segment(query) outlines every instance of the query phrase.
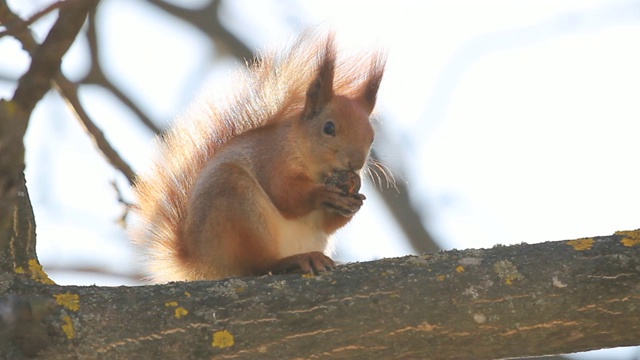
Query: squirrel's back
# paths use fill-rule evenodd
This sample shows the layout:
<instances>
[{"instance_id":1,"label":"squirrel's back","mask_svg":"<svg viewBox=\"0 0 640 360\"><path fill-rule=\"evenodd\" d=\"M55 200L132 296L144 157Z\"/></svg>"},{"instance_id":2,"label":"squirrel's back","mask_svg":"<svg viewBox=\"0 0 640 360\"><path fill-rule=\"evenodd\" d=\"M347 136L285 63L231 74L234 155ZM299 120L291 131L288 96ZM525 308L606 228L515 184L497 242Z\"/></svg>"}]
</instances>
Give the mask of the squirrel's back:
<instances>
[{"instance_id":1,"label":"squirrel's back","mask_svg":"<svg viewBox=\"0 0 640 360\"><path fill-rule=\"evenodd\" d=\"M187 205L191 191L199 174L220 146L235 136L265 125L275 124L302 110L305 104L306 91L316 75L321 62L320 56L327 56L327 51L335 52L332 35L307 30L292 45L280 51L267 52L261 55L246 69L238 71L233 79L231 89L225 89L225 95L207 99L189 110L186 114L178 118L170 129L159 137L156 144L157 150L150 169L139 176L135 186L138 203L137 212L138 218L131 231L132 239L147 252L149 269L153 275L152 280L176 280L193 278L188 268L182 266L176 261L180 256L182 243L179 239L187 216ZM378 52L337 61L335 68L334 91L338 94L348 96L357 91L369 72L380 71L384 64L384 56Z\"/></svg>"}]
</instances>

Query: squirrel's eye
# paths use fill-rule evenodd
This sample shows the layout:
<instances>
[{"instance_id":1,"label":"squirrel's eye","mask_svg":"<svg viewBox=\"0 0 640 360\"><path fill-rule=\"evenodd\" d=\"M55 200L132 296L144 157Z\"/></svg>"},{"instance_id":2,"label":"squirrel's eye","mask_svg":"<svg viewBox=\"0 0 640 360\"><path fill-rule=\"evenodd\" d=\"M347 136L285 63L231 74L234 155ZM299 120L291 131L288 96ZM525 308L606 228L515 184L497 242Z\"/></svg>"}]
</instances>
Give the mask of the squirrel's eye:
<instances>
[{"instance_id":1,"label":"squirrel's eye","mask_svg":"<svg viewBox=\"0 0 640 360\"><path fill-rule=\"evenodd\" d=\"M324 124L324 128L323 129L324 133L331 136L335 136L336 134L335 124L331 121L329 121Z\"/></svg>"}]
</instances>

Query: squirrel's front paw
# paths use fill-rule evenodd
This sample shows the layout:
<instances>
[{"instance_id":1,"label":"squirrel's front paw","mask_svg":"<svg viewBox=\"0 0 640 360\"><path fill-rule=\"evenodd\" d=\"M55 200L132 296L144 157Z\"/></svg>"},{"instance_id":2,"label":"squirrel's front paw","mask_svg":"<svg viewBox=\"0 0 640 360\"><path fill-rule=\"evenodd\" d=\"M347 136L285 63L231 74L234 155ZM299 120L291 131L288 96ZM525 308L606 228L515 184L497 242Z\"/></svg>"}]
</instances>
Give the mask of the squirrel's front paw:
<instances>
[{"instance_id":1,"label":"squirrel's front paw","mask_svg":"<svg viewBox=\"0 0 640 360\"><path fill-rule=\"evenodd\" d=\"M355 214L363 204L363 201L367 198L362 194L358 193L352 194L347 194L341 189L335 186L326 186L324 190L322 204L332 211L346 217L349 217Z\"/></svg>"}]
</instances>

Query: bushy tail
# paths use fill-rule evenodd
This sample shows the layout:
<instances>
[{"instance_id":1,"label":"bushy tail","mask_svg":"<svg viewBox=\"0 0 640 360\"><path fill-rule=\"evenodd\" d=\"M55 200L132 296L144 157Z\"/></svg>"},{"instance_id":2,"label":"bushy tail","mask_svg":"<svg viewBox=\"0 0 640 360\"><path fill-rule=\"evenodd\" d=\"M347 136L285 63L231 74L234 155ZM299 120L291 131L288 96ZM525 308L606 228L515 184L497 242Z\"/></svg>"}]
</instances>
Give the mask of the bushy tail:
<instances>
[{"instance_id":1,"label":"bushy tail","mask_svg":"<svg viewBox=\"0 0 640 360\"><path fill-rule=\"evenodd\" d=\"M181 234L186 215L187 204L192 187L200 172L219 146L231 138L249 130L286 118L295 113L302 111L307 88L316 75L318 67L324 57L335 56L336 50L333 41L333 34L323 34L313 31L306 31L290 46L279 52L267 52L260 54L253 64L235 74L232 89L225 89L226 94L201 101L180 117L170 129L157 139L157 150L150 169L140 175L136 182L135 189L138 200L138 222L132 226L131 235L135 243L141 246L148 257L147 262L154 282L190 279L195 277L179 262L183 240ZM336 66L335 93L347 95L358 89L357 85L368 78L371 72L382 71L384 56L381 52L340 60Z\"/></svg>"}]
</instances>

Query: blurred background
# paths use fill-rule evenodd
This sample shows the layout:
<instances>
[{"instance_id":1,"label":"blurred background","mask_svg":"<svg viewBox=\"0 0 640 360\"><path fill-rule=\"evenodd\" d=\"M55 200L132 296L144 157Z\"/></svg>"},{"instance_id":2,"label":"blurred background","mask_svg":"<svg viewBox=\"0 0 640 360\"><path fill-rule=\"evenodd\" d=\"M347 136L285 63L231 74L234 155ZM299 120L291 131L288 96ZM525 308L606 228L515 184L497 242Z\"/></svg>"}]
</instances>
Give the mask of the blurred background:
<instances>
[{"instance_id":1,"label":"blurred background","mask_svg":"<svg viewBox=\"0 0 640 360\"><path fill-rule=\"evenodd\" d=\"M369 198L351 223L337 234L337 260L342 262L365 261L442 249L491 247L496 244L530 243L602 235L640 227L640 167L638 163L640 131L640 1L620 0L541 1L537 0L487 1L316 1L103 0L62 62L63 74L77 86L80 105L116 151L137 173L149 164L155 132L166 128L195 98L209 91L224 91L232 71L244 65L256 50L288 41L311 24L334 29L345 48L364 49L373 46L387 48L390 57L379 95L374 155L394 173L396 184L366 182L363 192ZM51 91L35 109L27 135L27 181L37 221L38 257L53 280L60 284L137 285L145 273L123 227L124 203L135 203L127 178L108 162L58 91ZM30 57L10 35L0 37L0 98L11 98L17 81L29 66ZM56 1L49 0L7 1L11 9L26 20ZM640 359L639 350L628 348L573 355L581 359ZM43 40L58 14L54 11L38 19L31 27L38 42Z\"/></svg>"}]
</instances>

